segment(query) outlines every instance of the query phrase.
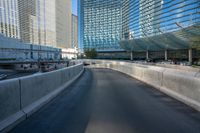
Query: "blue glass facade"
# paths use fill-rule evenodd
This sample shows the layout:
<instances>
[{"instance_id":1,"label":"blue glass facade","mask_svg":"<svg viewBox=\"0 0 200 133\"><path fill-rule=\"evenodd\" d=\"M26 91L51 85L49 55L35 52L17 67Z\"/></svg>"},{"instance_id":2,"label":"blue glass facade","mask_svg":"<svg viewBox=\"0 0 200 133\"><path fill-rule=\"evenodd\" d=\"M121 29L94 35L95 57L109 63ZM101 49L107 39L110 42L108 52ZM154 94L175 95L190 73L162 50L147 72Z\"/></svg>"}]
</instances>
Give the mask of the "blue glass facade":
<instances>
[{"instance_id":1,"label":"blue glass facade","mask_svg":"<svg viewBox=\"0 0 200 133\"><path fill-rule=\"evenodd\" d=\"M80 28L79 35L80 45L82 49L95 48L99 51L115 51L123 49L127 50L138 51L149 51L174 50L183 49L196 48L197 44L199 47L200 29L199 27L200 23L200 0L79 0L79 24Z\"/></svg>"},{"instance_id":2,"label":"blue glass facade","mask_svg":"<svg viewBox=\"0 0 200 133\"><path fill-rule=\"evenodd\" d=\"M79 21L80 31L79 30L80 37L79 35L80 44L79 48L83 49L87 49L94 48L98 51L111 51L120 50L119 43L122 33L122 0L79 0L79 17L80 17Z\"/></svg>"},{"instance_id":3,"label":"blue glass facade","mask_svg":"<svg viewBox=\"0 0 200 133\"><path fill-rule=\"evenodd\" d=\"M123 9L123 37L121 38L127 38L132 39L143 38L151 36L153 36L165 33L172 32L194 25L200 22L200 1L198 0L124 0Z\"/></svg>"}]
</instances>

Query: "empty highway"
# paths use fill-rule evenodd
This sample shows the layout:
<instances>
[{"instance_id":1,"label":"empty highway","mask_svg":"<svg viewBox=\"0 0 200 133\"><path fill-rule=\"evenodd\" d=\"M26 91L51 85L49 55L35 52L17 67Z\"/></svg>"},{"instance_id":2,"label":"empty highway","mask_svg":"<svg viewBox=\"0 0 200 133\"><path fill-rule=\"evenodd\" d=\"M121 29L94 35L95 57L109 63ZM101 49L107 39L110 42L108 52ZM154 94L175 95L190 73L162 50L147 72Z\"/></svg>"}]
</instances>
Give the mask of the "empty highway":
<instances>
[{"instance_id":1,"label":"empty highway","mask_svg":"<svg viewBox=\"0 0 200 133\"><path fill-rule=\"evenodd\" d=\"M169 97L150 86L119 72L107 69L86 69L82 76L61 94L44 107L10 131L10 133L200 133L200 113L187 106L180 102Z\"/></svg>"}]
</instances>

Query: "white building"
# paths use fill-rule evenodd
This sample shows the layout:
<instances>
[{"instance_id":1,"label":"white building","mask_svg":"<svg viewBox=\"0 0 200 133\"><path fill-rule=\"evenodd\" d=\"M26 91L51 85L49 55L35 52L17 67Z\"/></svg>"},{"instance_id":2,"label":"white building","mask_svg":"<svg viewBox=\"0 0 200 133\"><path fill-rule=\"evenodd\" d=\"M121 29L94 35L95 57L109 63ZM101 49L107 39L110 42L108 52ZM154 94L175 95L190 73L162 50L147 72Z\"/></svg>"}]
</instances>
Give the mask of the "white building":
<instances>
[{"instance_id":1,"label":"white building","mask_svg":"<svg viewBox=\"0 0 200 133\"><path fill-rule=\"evenodd\" d=\"M25 43L38 44L48 46L63 48L71 48L71 29L72 31L71 24L71 0L0 0L0 33L8 37L14 38L21 39L21 41Z\"/></svg>"},{"instance_id":2,"label":"white building","mask_svg":"<svg viewBox=\"0 0 200 133\"><path fill-rule=\"evenodd\" d=\"M71 32L72 32L71 47L72 48L78 48L78 17L76 15L72 14L72 28L71 26L72 30Z\"/></svg>"},{"instance_id":3,"label":"white building","mask_svg":"<svg viewBox=\"0 0 200 133\"><path fill-rule=\"evenodd\" d=\"M71 0L56 0L55 4L56 8L56 33L57 47L62 48L70 48L71 44Z\"/></svg>"},{"instance_id":4,"label":"white building","mask_svg":"<svg viewBox=\"0 0 200 133\"><path fill-rule=\"evenodd\" d=\"M65 59L77 59L78 53L78 49L70 48L66 49L62 49L62 58Z\"/></svg>"},{"instance_id":5,"label":"white building","mask_svg":"<svg viewBox=\"0 0 200 133\"><path fill-rule=\"evenodd\" d=\"M18 0L0 0L0 33L7 37L17 38L18 39L20 38L19 27L18 9Z\"/></svg>"}]
</instances>

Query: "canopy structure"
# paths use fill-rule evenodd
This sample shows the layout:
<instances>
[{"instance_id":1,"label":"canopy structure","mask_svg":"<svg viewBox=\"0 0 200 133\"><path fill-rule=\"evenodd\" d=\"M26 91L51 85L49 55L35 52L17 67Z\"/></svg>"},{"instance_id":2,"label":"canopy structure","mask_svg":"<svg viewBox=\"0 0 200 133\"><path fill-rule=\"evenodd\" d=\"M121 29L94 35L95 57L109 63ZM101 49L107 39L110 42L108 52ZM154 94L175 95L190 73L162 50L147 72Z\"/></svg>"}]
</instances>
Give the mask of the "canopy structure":
<instances>
[{"instance_id":1,"label":"canopy structure","mask_svg":"<svg viewBox=\"0 0 200 133\"><path fill-rule=\"evenodd\" d=\"M152 51L171 50L185 49L194 48L200 48L200 23L184 28L177 24L180 28L179 30L172 32L167 33L163 33L160 30L161 34L153 36L143 38L127 40L121 40L120 43L121 48L122 48L128 51Z\"/></svg>"}]
</instances>

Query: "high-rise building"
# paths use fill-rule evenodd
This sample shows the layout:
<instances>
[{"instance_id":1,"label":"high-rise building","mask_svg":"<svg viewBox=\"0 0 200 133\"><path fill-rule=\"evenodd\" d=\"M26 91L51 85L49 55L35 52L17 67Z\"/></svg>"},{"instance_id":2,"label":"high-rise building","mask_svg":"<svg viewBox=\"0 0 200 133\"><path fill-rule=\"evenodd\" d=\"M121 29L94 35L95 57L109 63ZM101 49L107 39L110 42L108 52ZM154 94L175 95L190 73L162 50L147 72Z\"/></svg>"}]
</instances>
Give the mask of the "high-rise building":
<instances>
[{"instance_id":1,"label":"high-rise building","mask_svg":"<svg viewBox=\"0 0 200 133\"><path fill-rule=\"evenodd\" d=\"M56 24L55 19L56 15L55 4L55 0L18 0L19 2L19 14L21 39L23 42L37 44L45 45L50 46L56 46Z\"/></svg>"},{"instance_id":2,"label":"high-rise building","mask_svg":"<svg viewBox=\"0 0 200 133\"><path fill-rule=\"evenodd\" d=\"M37 10L36 1L34 0L18 0L19 14L20 32L20 38L22 42L29 43L39 44L42 41L38 41L42 38L40 38L40 34L38 28L39 27L38 23Z\"/></svg>"},{"instance_id":3,"label":"high-rise building","mask_svg":"<svg viewBox=\"0 0 200 133\"><path fill-rule=\"evenodd\" d=\"M55 2L58 0L45 0L45 19L44 23L46 23L45 26L46 31L45 34L46 44L52 44L50 45L55 46L57 47L57 43L56 38L57 37L56 30L56 23L55 19L56 17L56 13Z\"/></svg>"},{"instance_id":4,"label":"high-rise building","mask_svg":"<svg viewBox=\"0 0 200 133\"><path fill-rule=\"evenodd\" d=\"M122 33L124 33L122 36L122 38L127 39L129 38L130 40L129 36L130 38L129 34L130 36L129 27L129 7L130 5L129 0L123 0L122 5L123 9L122 7Z\"/></svg>"},{"instance_id":5,"label":"high-rise building","mask_svg":"<svg viewBox=\"0 0 200 133\"><path fill-rule=\"evenodd\" d=\"M122 16L123 20L122 27L122 39L120 42L121 47L128 51L132 51L130 56L133 57L132 53L143 52L144 58L149 59L147 58L163 59L167 60L168 58L173 59L189 60L190 64L192 61L192 56L195 55L195 59L200 58L199 46L200 36L200 27L199 29L200 21L200 0L139 0L123 0L122 11L123 11ZM141 59L141 55L139 58Z\"/></svg>"},{"instance_id":6,"label":"high-rise building","mask_svg":"<svg viewBox=\"0 0 200 133\"><path fill-rule=\"evenodd\" d=\"M79 13L80 17L79 21L80 29L80 44L80 48L87 49L95 48L98 51L111 51L120 50L119 43L118 43L121 37L122 23L122 0L79 0Z\"/></svg>"},{"instance_id":7,"label":"high-rise building","mask_svg":"<svg viewBox=\"0 0 200 133\"><path fill-rule=\"evenodd\" d=\"M5 36L19 39L20 38L19 27L18 9L18 0L0 0L0 33L4 35Z\"/></svg>"},{"instance_id":8,"label":"high-rise building","mask_svg":"<svg viewBox=\"0 0 200 133\"><path fill-rule=\"evenodd\" d=\"M20 33L22 42L51 46L55 47L66 48L70 46L71 42L71 0L18 0L20 26Z\"/></svg>"},{"instance_id":9,"label":"high-rise building","mask_svg":"<svg viewBox=\"0 0 200 133\"><path fill-rule=\"evenodd\" d=\"M56 39L57 47L64 48L70 48L71 44L71 0L55 0L56 10Z\"/></svg>"},{"instance_id":10,"label":"high-rise building","mask_svg":"<svg viewBox=\"0 0 200 133\"><path fill-rule=\"evenodd\" d=\"M123 0L123 7L122 5L123 14L122 19L123 17L123 38L125 38L124 36L130 33L131 33L134 39L141 38L158 35L164 33L180 30L181 27L184 28L192 25L198 22L200 14L199 15L200 7L199 9L200 4L199 0L176 0L172 1L164 0Z\"/></svg>"},{"instance_id":11,"label":"high-rise building","mask_svg":"<svg viewBox=\"0 0 200 133\"><path fill-rule=\"evenodd\" d=\"M140 13L139 18L140 32L142 33L141 36L142 37L150 36L155 35L158 33L160 26L159 27L160 23L161 13L162 0L139 0L139 9Z\"/></svg>"},{"instance_id":12,"label":"high-rise building","mask_svg":"<svg viewBox=\"0 0 200 133\"><path fill-rule=\"evenodd\" d=\"M71 42L72 40L71 44L71 48L78 48L78 17L76 15L72 14L72 32L71 30L72 34L72 37Z\"/></svg>"}]
</instances>

